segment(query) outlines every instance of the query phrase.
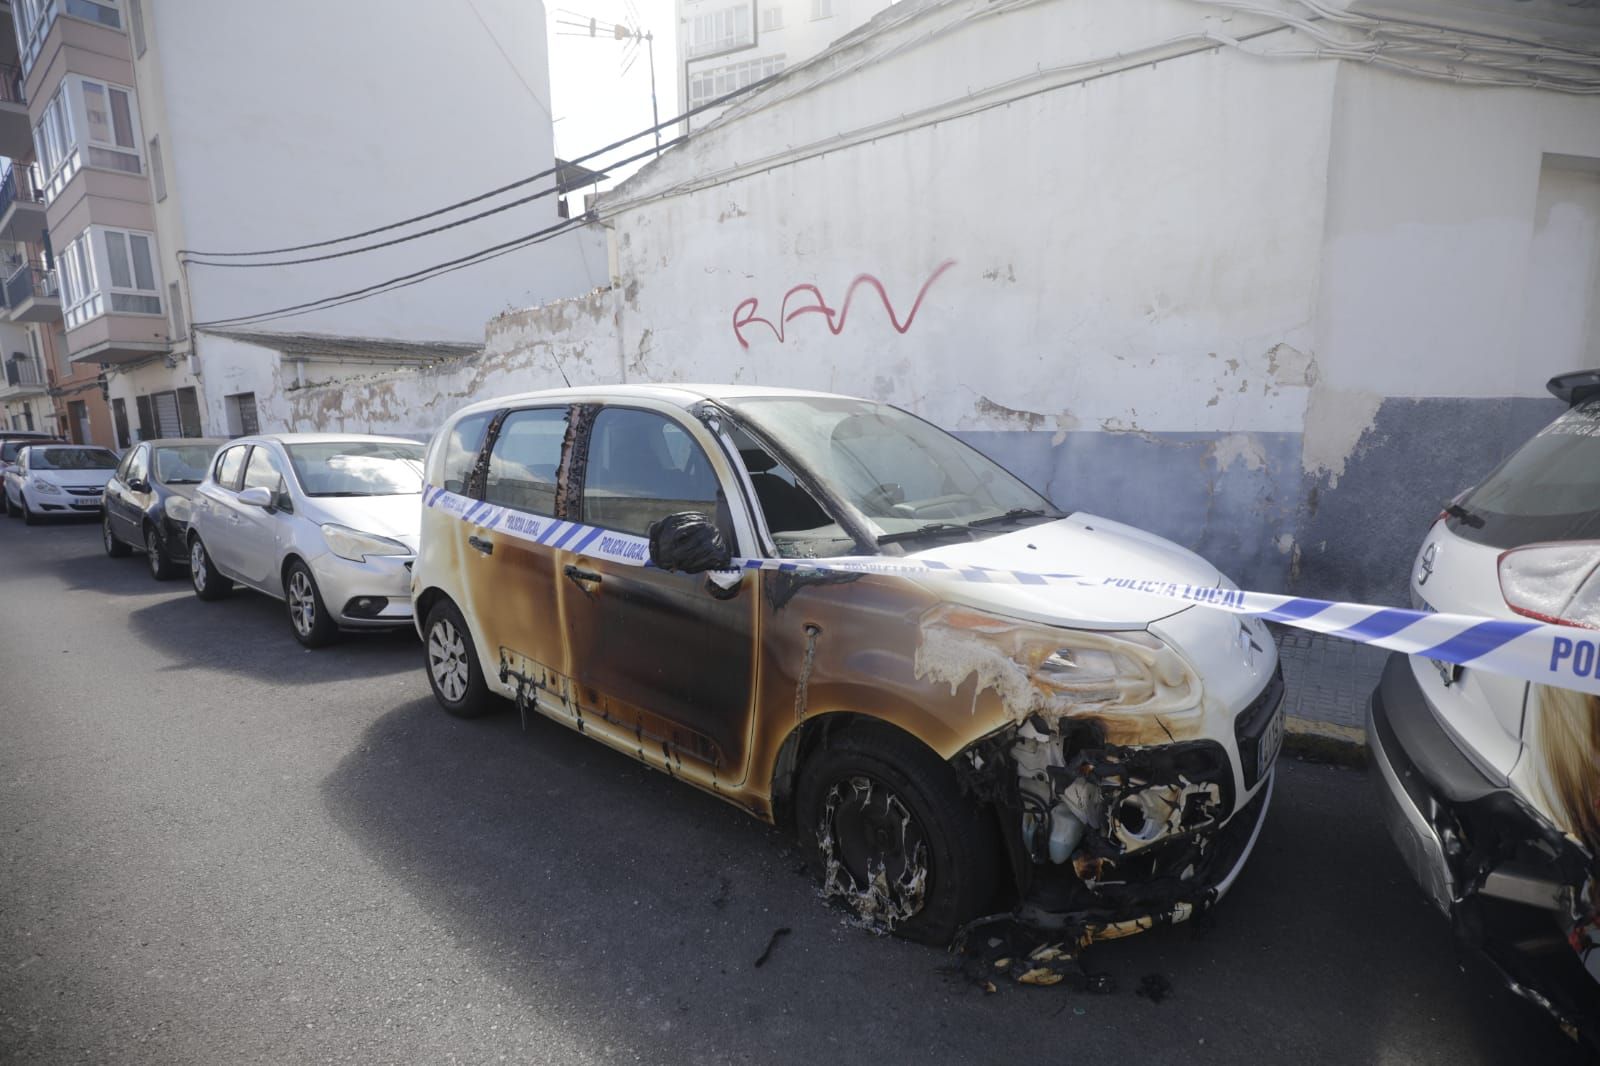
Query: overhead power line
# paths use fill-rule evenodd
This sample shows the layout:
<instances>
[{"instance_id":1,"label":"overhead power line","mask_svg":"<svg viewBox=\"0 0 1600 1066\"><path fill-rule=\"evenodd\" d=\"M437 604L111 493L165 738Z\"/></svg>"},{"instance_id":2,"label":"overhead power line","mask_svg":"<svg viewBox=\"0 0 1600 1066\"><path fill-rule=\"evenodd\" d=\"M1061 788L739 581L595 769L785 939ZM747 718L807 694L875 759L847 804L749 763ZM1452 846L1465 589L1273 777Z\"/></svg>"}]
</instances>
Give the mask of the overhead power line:
<instances>
[{"instance_id":1,"label":"overhead power line","mask_svg":"<svg viewBox=\"0 0 1600 1066\"><path fill-rule=\"evenodd\" d=\"M188 265L230 268L249 268L278 267L311 263L335 259L364 253L404 243L459 227L551 195L561 190L559 184L555 184L509 202L466 217L403 236L356 248L293 259L258 261L235 261L189 258L185 260ZM659 149L653 146L607 165L617 167L657 154ZM669 147L682 142L684 138L679 136L661 147Z\"/></svg>"},{"instance_id":2,"label":"overhead power line","mask_svg":"<svg viewBox=\"0 0 1600 1066\"><path fill-rule=\"evenodd\" d=\"M201 258L241 258L282 254L311 250L341 244L386 232L443 215L557 174L559 166L554 166L485 192L402 220L335 238L278 248L249 251L204 251L181 249L178 253L179 258L192 261ZM570 164L581 164L643 137L650 136L702 112L725 105L738 97L750 94L780 76L781 72L758 80L656 124L571 160Z\"/></svg>"},{"instance_id":3,"label":"overhead power line","mask_svg":"<svg viewBox=\"0 0 1600 1066\"><path fill-rule=\"evenodd\" d=\"M517 238L450 260L355 290L264 312L223 319L193 323L196 329L211 329L255 323L323 310L421 282L435 276L491 259L529 245L540 243L592 221L588 216L582 216L576 219L568 219Z\"/></svg>"}]
</instances>

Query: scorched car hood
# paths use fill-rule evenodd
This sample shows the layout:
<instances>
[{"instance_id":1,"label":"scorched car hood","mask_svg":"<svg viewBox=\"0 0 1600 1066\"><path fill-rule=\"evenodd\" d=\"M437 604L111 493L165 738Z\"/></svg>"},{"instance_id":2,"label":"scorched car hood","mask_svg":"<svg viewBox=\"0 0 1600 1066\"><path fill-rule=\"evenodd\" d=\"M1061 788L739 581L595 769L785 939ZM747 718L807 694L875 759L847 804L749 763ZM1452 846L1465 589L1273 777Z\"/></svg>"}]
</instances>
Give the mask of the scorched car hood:
<instances>
[{"instance_id":1,"label":"scorched car hood","mask_svg":"<svg viewBox=\"0 0 1600 1066\"><path fill-rule=\"evenodd\" d=\"M980 541L953 544L913 554L916 559L937 561L957 567L982 567L1029 572L1079 574L1091 580L1110 577L1169 581L1214 588L1222 582L1221 572L1198 555L1160 537L1118 522L1082 512L1054 522L1028 527ZM943 598L1011 617L1059 626L1104 629L1141 629L1156 621L1188 609L1170 600L1112 587L1046 585L1035 586L932 579Z\"/></svg>"}]
</instances>

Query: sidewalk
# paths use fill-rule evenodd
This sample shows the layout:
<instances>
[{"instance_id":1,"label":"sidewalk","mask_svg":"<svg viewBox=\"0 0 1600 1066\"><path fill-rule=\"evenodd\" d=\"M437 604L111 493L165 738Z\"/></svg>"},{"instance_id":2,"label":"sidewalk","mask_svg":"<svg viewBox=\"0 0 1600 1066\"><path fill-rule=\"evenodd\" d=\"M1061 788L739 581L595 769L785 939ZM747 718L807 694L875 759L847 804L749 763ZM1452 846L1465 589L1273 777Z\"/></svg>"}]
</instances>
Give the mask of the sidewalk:
<instances>
[{"instance_id":1,"label":"sidewalk","mask_svg":"<svg viewBox=\"0 0 1600 1066\"><path fill-rule=\"evenodd\" d=\"M1288 629L1278 633L1277 642L1286 685L1285 710L1288 717L1288 750L1337 762L1364 762L1364 724L1367 702L1389 654L1386 650L1305 631Z\"/></svg>"}]
</instances>

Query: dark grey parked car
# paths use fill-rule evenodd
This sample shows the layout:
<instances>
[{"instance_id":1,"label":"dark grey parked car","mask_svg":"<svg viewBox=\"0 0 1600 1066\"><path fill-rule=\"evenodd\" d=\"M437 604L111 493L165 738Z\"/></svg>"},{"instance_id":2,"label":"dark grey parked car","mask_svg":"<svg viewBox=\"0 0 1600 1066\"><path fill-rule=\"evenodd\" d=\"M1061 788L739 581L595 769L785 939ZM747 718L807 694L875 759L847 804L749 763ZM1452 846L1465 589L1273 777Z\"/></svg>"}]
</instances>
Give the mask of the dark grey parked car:
<instances>
[{"instance_id":1,"label":"dark grey parked car","mask_svg":"<svg viewBox=\"0 0 1600 1066\"><path fill-rule=\"evenodd\" d=\"M188 565L188 549L186 540L191 501L195 487L201 482L217 449L226 442L219 439L185 438L147 440L130 449L106 487L102 537L107 554L113 557L127 556L133 547L145 551L152 575L159 581L174 577Z\"/></svg>"}]
</instances>

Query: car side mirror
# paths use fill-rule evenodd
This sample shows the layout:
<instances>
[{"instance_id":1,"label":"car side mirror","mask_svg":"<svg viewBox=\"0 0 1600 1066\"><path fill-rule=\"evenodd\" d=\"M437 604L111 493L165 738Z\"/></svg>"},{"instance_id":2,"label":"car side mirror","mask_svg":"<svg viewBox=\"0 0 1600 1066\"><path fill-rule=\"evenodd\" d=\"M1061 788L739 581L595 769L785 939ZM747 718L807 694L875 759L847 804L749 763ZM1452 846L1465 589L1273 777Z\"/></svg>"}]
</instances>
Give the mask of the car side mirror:
<instances>
[{"instance_id":1,"label":"car side mirror","mask_svg":"<svg viewBox=\"0 0 1600 1066\"><path fill-rule=\"evenodd\" d=\"M242 490L239 494L238 500L241 504L266 509L275 509L275 495L269 488L262 486L256 486Z\"/></svg>"},{"instance_id":2,"label":"car side mirror","mask_svg":"<svg viewBox=\"0 0 1600 1066\"><path fill-rule=\"evenodd\" d=\"M702 512L686 511L670 515L649 526L650 561L656 568L693 574L713 570L727 569L731 561L730 549L712 518Z\"/></svg>"},{"instance_id":3,"label":"car side mirror","mask_svg":"<svg viewBox=\"0 0 1600 1066\"><path fill-rule=\"evenodd\" d=\"M127 486L131 491L138 492L148 492L151 486L147 479L140 478L135 478L127 481Z\"/></svg>"}]
</instances>

